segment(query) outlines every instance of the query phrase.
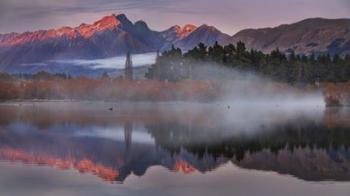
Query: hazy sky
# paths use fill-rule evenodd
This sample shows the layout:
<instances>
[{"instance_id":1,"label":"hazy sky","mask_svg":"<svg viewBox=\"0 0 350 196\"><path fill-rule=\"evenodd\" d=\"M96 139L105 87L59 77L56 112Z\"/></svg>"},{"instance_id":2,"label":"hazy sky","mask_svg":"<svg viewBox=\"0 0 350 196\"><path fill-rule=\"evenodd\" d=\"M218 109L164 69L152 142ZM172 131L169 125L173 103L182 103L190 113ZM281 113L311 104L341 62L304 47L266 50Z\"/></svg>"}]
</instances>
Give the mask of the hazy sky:
<instances>
[{"instance_id":1,"label":"hazy sky","mask_svg":"<svg viewBox=\"0 0 350 196\"><path fill-rule=\"evenodd\" d=\"M231 34L245 28L254 28L278 25L282 23L289 23L311 17L340 18L350 18L350 0L0 0L0 33L10 32L14 31L17 32L40 29L54 28L66 25L71 26L78 25L83 22L87 23L91 23L105 15L112 14L124 13L133 21L141 19L147 22L151 28L158 30L163 30L175 24L182 25L188 23L214 25L224 32Z\"/></svg>"}]
</instances>

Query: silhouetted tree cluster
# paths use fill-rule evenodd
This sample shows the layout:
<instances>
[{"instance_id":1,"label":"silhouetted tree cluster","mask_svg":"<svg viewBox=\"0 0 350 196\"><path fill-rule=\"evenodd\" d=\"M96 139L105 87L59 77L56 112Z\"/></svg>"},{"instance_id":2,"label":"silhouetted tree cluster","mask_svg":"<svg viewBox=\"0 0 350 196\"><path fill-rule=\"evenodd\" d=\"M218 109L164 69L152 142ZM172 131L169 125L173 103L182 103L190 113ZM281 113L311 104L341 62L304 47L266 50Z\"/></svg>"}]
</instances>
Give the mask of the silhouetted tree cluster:
<instances>
[{"instance_id":1,"label":"silhouetted tree cluster","mask_svg":"<svg viewBox=\"0 0 350 196\"><path fill-rule=\"evenodd\" d=\"M331 57L330 55L297 55L292 51L287 55L283 53L277 48L267 55L257 50L247 50L244 42L239 42L235 45L231 44L222 46L217 43L210 47L208 47L201 43L195 48L184 53L179 49L174 47L157 58L156 63L151 67L146 75L147 78L152 79L176 81L193 77L196 75L194 65L198 65L206 63L212 63L239 70L249 71L265 75L279 81L286 82L291 84L300 83L331 82L344 82L350 80L350 55L343 57L336 55Z\"/></svg>"},{"instance_id":2,"label":"silhouetted tree cluster","mask_svg":"<svg viewBox=\"0 0 350 196\"><path fill-rule=\"evenodd\" d=\"M213 133L212 128L205 128L174 123L168 124L149 125L145 126L155 139L156 143L163 148L174 154L180 153L181 149L185 149L194 154L199 158L203 158L205 154L210 155L215 158L224 157L229 159L234 158L238 161L243 160L247 152L251 153L260 152L267 149L273 153L277 153L282 150L287 149L292 152L296 149L304 148L315 149L322 149L326 150L342 148L346 149L350 149L350 135L347 126L330 126L319 124L311 121L307 121L299 124L292 122L273 128L264 129L252 137L251 135L239 134L231 137L223 136L220 137L220 133L224 133L228 130L217 128ZM197 134L203 132L207 134L203 137ZM199 136L204 141L197 142Z\"/></svg>"},{"instance_id":3,"label":"silhouetted tree cluster","mask_svg":"<svg viewBox=\"0 0 350 196\"><path fill-rule=\"evenodd\" d=\"M36 73L30 74L21 74L23 73L15 74L11 74L3 72L4 73L0 72L0 81L7 81L24 80L58 80L65 79L69 79L73 78L68 74L58 73L51 73L43 71L41 71Z\"/></svg>"}]
</instances>

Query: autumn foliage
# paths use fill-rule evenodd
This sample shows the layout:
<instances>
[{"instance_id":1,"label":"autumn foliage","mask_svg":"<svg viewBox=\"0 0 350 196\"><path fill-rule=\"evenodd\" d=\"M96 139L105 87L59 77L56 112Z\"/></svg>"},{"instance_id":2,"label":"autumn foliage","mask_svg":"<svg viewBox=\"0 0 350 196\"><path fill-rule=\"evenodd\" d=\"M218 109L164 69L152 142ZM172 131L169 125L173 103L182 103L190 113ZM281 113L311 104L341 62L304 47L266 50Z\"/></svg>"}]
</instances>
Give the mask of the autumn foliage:
<instances>
[{"instance_id":1,"label":"autumn foliage","mask_svg":"<svg viewBox=\"0 0 350 196\"><path fill-rule=\"evenodd\" d=\"M216 82L210 81L191 81L187 80L176 82L169 82L149 80L136 80L114 79L103 79L81 78L66 79L54 78L52 79L43 79L15 80L4 81L0 79L0 100L27 99L69 99L92 100L117 101L165 101L172 100L179 101L198 100L202 101L213 100L217 96L220 91L220 89Z\"/></svg>"},{"instance_id":2,"label":"autumn foliage","mask_svg":"<svg viewBox=\"0 0 350 196\"><path fill-rule=\"evenodd\" d=\"M332 83L327 83L323 84L324 93L325 97L325 101L328 107L329 106L348 106L350 103L350 82L345 82L347 83L336 83L338 84Z\"/></svg>"}]
</instances>

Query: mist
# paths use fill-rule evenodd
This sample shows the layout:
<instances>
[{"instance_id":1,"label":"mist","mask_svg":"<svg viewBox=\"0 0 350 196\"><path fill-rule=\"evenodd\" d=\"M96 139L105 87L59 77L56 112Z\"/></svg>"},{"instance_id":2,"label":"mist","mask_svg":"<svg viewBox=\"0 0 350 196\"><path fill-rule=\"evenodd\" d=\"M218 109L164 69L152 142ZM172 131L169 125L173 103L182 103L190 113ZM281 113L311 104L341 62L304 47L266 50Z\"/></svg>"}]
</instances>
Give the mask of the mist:
<instances>
[{"instance_id":1,"label":"mist","mask_svg":"<svg viewBox=\"0 0 350 196\"><path fill-rule=\"evenodd\" d=\"M63 64L67 64L75 66L83 66L88 67L92 69L124 69L125 67L126 56L116 56L118 57L114 57L102 59L79 59L59 60L51 61L51 62ZM156 57L156 53L145 53L143 54L136 54L132 55L133 66L136 68L139 67L150 65L154 63L155 63Z\"/></svg>"},{"instance_id":2,"label":"mist","mask_svg":"<svg viewBox=\"0 0 350 196\"><path fill-rule=\"evenodd\" d=\"M231 68L212 62L187 62L188 67L181 64L181 59L173 59L165 63L172 65L180 64L177 66L170 66L170 70L166 70L167 77L174 78L181 78L173 81L159 78L146 79L145 75L156 61L156 53L132 54L132 59L134 70L134 80L121 80L124 75L124 70L126 57L122 56L104 59L95 59L91 60L81 59L61 60L53 61L55 66L70 67L66 71L70 69L77 71L76 67L83 67L90 70L91 72L82 71L82 73L95 74L90 83L96 85L94 89L88 89L83 85L84 81L79 80L80 75L76 77L75 81L67 81L66 83L56 82L52 83L47 93L43 92L41 97L48 99L62 99L112 101L127 101L176 102L180 101L189 102L203 102L217 104L222 104L229 109L236 107L247 107L255 110L258 108L269 108L288 109L298 107L302 108L309 107L324 108L325 106L322 90L315 87L290 85L286 83L277 82L261 74L244 69ZM104 72L108 73L110 80L101 82L100 79ZM19 98L24 99L29 92L24 91ZM46 64L51 71L55 71L51 64ZM31 93L37 94L37 90ZM50 91L56 89L54 93Z\"/></svg>"},{"instance_id":3,"label":"mist","mask_svg":"<svg viewBox=\"0 0 350 196\"><path fill-rule=\"evenodd\" d=\"M199 81L215 81L220 89L220 91L215 102L227 104L228 107L236 106L243 107L275 107L279 108L290 107L318 107L323 108L325 107L324 96L321 88L314 86L303 84L293 84L293 85L277 81L267 77L262 74L247 70L232 68L215 63L205 62L194 62L190 64L190 80ZM173 69L171 74L175 75L180 78L186 77L188 71L181 69Z\"/></svg>"},{"instance_id":4,"label":"mist","mask_svg":"<svg viewBox=\"0 0 350 196\"><path fill-rule=\"evenodd\" d=\"M326 119L332 119L340 113L325 113L324 108L318 107L273 107L275 106L254 107L254 105L246 106L238 105L233 104L231 108L227 108L227 103L222 102L218 103L170 102L164 103L158 103L140 102L136 103L126 102L121 103L99 102L69 102L63 101L59 102L46 102L24 103L20 106L17 104L0 105L0 109L7 112L8 115L0 118L0 126L5 127L10 133L27 134L35 132L41 133L40 129L46 129L45 133L54 136L52 137L60 136L76 138L93 138L106 139L116 141L124 141L125 128L129 126L133 133L133 143L154 144L154 137L150 135L150 131L162 130L158 134L171 132L175 135L185 135L190 134L194 137L192 142L199 142L214 143L229 137L254 137L254 134L263 134L270 131L285 127L292 126L300 127L305 126L311 123L322 123ZM191 138L184 137L181 140L185 142ZM112 112L107 109L111 107L115 107Z\"/></svg>"}]
</instances>

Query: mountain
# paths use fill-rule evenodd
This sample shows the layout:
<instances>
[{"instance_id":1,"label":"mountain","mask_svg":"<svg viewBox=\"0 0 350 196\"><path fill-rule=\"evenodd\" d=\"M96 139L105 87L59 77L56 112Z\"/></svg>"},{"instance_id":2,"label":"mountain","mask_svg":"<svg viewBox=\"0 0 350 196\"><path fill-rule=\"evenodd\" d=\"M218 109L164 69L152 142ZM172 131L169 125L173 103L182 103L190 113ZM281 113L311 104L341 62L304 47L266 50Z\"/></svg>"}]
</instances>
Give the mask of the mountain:
<instances>
[{"instance_id":1,"label":"mountain","mask_svg":"<svg viewBox=\"0 0 350 196\"><path fill-rule=\"evenodd\" d=\"M174 26L167 30L161 33L162 37L165 38L166 42L162 49L164 50L169 49L172 45L186 51L192 49L200 43L204 43L208 46L212 46L217 41L222 44L229 42L230 36L223 33L214 27L206 25L202 25L199 27L189 24L182 27L178 26Z\"/></svg>"},{"instance_id":2,"label":"mountain","mask_svg":"<svg viewBox=\"0 0 350 196\"><path fill-rule=\"evenodd\" d=\"M230 39L229 35L223 33L217 29L215 27L206 25L202 25L196 29L191 33L179 40L174 43L175 46L180 48L184 50L189 50L193 48L199 44L200 43L204 43L208 46L212 46L215 42L219 42L220 44L224 44Z\"/></svg>"},{"instance_id":3,"label":"mountain","mask_svg":"<svg viewBox=\"0 0 350 196\"><path fill-rule=\"evenodd\" d=\"M165 43L161 50L165 50L169 49L172 45L186 37L198 28L195 25L189 24L182 26L176 25L160 33L160 36L164 39Z\"/></svg>"},{"instance_id":4,"label":"mountain","mask_svg":"<svg viewBox=\"0 0 350 196\"><path fill-rule=\"evenodd\" d=\"M102 58L124 54L128 51L135 53L142 53L152 51L156 51L162 44L162 39L158 37L158 33L151 30L148 27L143 21L139 21L134 24L127 19L125 15L113 15L107 16L92 24L82 24L76 28L64 27L54 30L43 30L32 32L28 32L20 34L16 33L6 34L0 36L0 64L7 64L30 63L56 59L77 58L83 58L87 59Z\"/></svg>"},{"instance_id":5,"label":"mountain","mask_svg":"<svg viewBox=\"0 0 350 196\"><path fill-rule=\"evenodd\" d=\"M135 53L144 53L168 50L173 45L184 50L188 50L193 48L201 42L209 46L214 44L217 40L220 44L236 43L238 41L244 41L248 48L252 48L268 52L278 47L281 51L288 52L294 51L300 54L313 54L330 53L331 55L338 54L342 55L350 53L350 19L328 19L316 18L308 19L292 24L282 25L274 28L252 29L243 30L232 36L223 33L213 26L203 25L198 27L191 24L180 26L176 25L164 31L152 31L144 21L131 22L124 14L106 16L92 24L82 24L76 27L62 27L57 29L43 30L32 32L0 34L0 68L4 71L9 70L16 71L19 65L22 69L29 67L33 70L37 70L38 65L47 65L58 60L67 59L97 59L123 55L127 52ZM53 70L52 67L46 69ZM32 69L34 65L36 69Z\"/></svg>"},{"instance_id":6,"label":"mountain","mask_svg":"<svg viewBox=\"0 0 350 196\"><path fill-rule=\"evenodd\" d=\"M238 41L242 41L245 42L248 48L252 48L268 52L278 47L281 51L288 52L294 51L299 54L304 54L309 55L313 53L316 54L328 53L332 55L337 54L342 55L350 53L350 19L333 19L311 18L292 24L281 25L273 28L251 29L242 30L236 34L231 38L230 42L234 43Z\"/></svg>"},{"instance_id":7,"label":"mountain","mask_svg":"<svg viewBox=\"0 0 350 196\"><path fill-rule=\"evenodd\" d=\"M57 29L45 30L41 30L33 32L0 34L0 65L30 65L54 60L69 59L88 59L105 58L119 55L123 55L127 52L136 53L140 53L155 52L159 50L163 51L168 49L173 45L180 47L185 50L190 49L202 42L208 45L212 45L217 40L223 40L230 37L222 33L213 27L204 25L199 27L189 24L182 27L178 26L174 26L165 31L159 32L151 30L144 21L138 21L133 23L123 14L120 15L114 15L106 16L92 24L82 24L77 27L64 27Z\"/></svg>"},{"instance_id":8,"label":"mountain","mask_svg":"<svg viewBox=\"0 0 350 196\"><path fill-rule=\"evenodd\" d=\"M161 37L167 42L173 43L186 37L198 28L194 25L190 24L187 24L182 27L178 25L176 25L170 28L169 29L162 32L161 33Z\"/></svg>"}]
</instances>

